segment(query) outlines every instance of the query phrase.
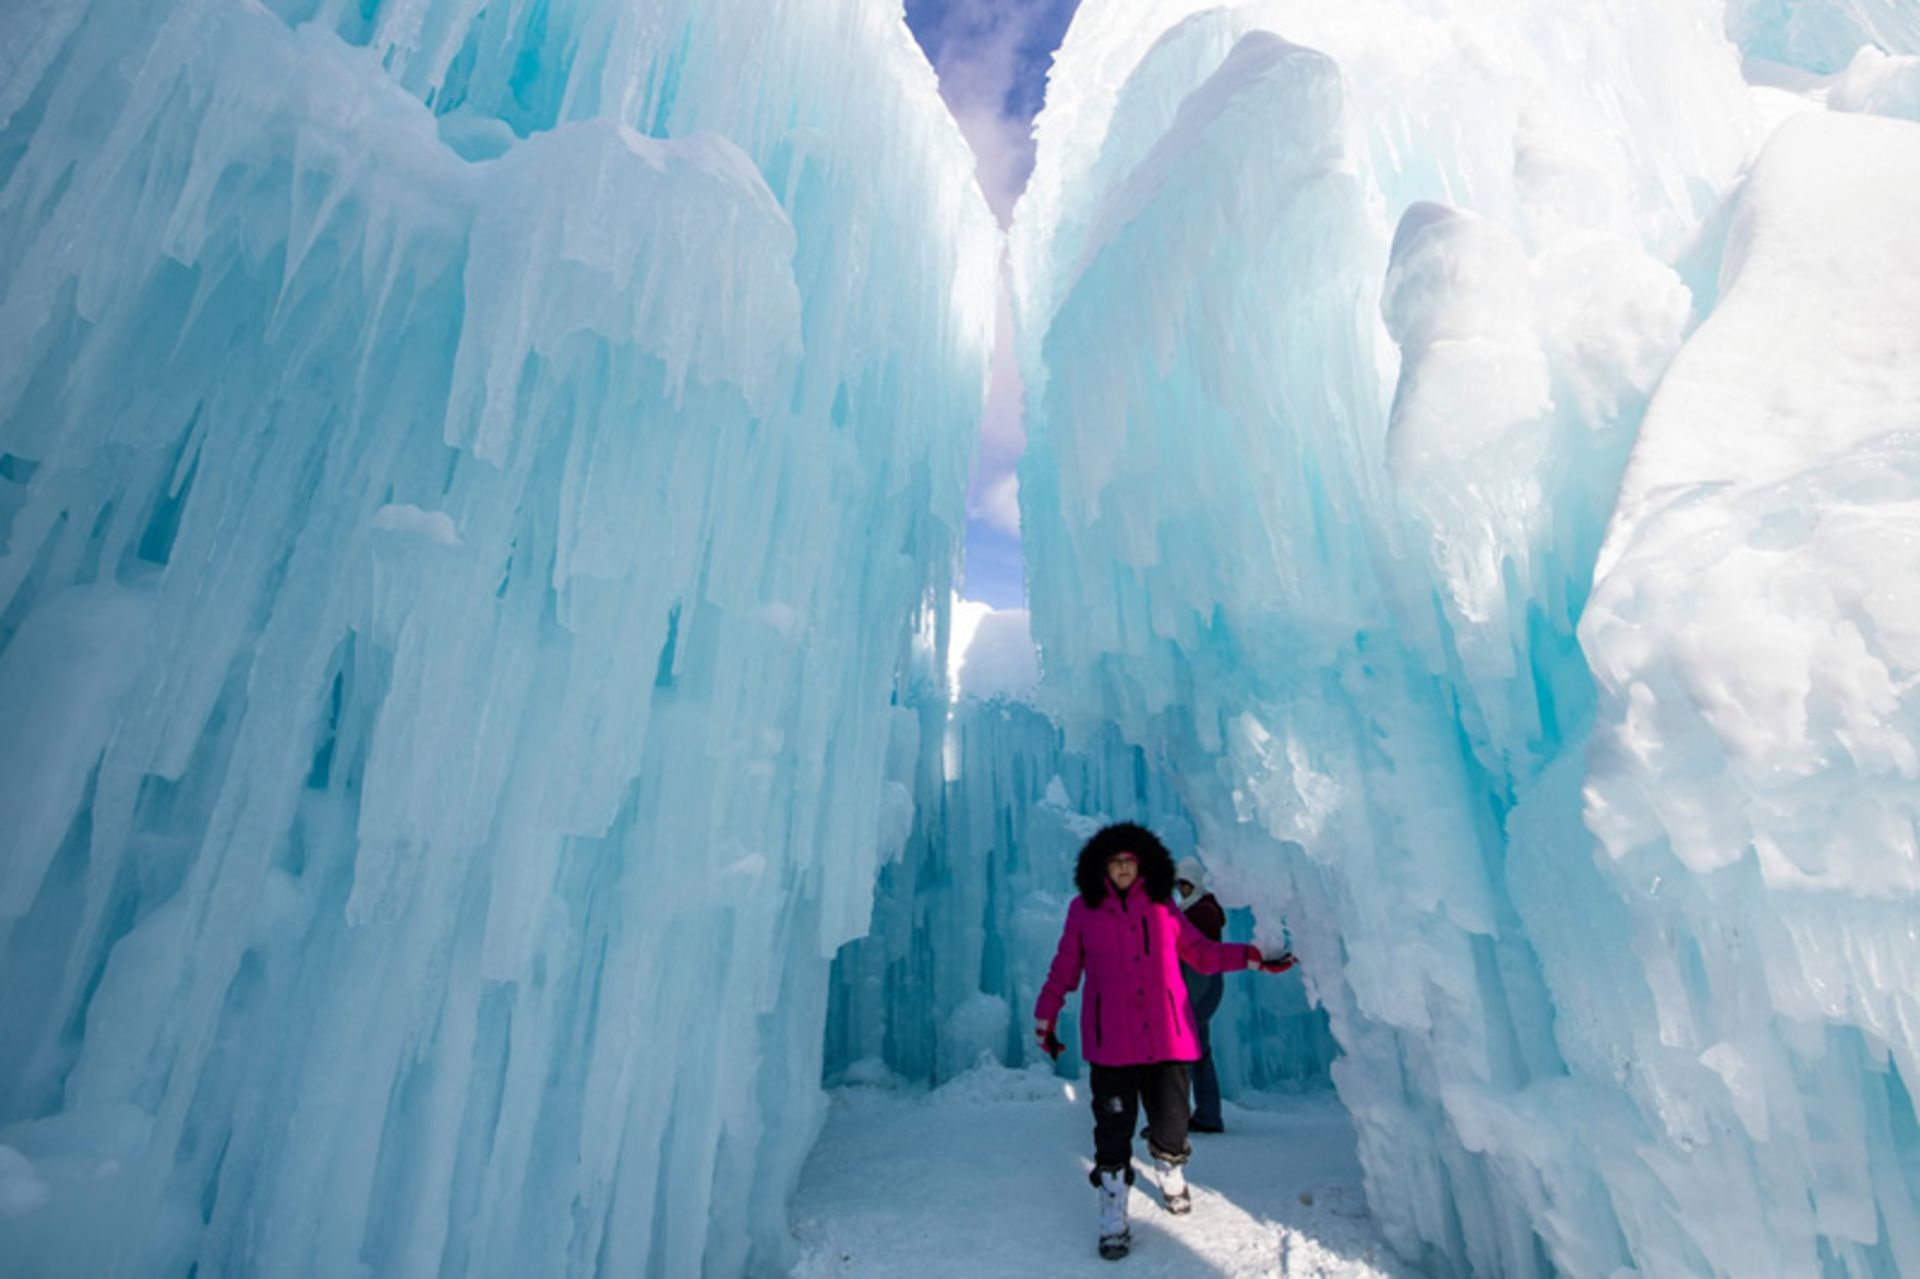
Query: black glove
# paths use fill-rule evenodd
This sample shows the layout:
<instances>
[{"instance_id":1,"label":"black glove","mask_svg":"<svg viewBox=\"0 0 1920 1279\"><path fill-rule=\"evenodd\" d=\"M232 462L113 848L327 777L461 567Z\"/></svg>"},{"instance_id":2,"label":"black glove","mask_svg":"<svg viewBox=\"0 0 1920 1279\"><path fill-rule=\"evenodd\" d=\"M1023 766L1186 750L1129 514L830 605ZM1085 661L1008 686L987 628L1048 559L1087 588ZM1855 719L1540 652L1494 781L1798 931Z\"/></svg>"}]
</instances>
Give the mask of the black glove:
<instances>
[{"instance_id":1,"label":"black glove","mask_svg":"<svg viewBox=\"0 0 1920 1279\"><path fill-rule=\"evenodd\" d=\"M1056 1060L1064 1052L1065 1046L1058 1038L1055 1032L1055 1023L1051 1021L1036 1021L1035 1030L1036 1040L1043 1051L1051 1058Z\"/></svg>"}]
</instances>

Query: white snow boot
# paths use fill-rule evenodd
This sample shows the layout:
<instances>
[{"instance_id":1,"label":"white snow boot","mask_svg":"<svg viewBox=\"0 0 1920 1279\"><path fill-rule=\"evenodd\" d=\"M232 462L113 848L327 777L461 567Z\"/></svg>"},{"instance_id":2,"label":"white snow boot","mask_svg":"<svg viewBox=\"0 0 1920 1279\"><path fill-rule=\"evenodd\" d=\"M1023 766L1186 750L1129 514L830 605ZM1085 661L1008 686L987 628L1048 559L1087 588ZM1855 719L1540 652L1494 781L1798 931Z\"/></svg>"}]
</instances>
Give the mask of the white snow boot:
<instances>
[{"instance_id":1,"label":"white snow boot","mask_svg":"<svg viewBox=\"0 0 1920 1279\"><path fill-rule=\"evenodd\" d=\"M1181 1215L1191 1211L1191 1197L1182 1166L1165 1160L1156 1159L1156 1167L1166 1209L1170 1214Z\"/></svg>"},{"instance_id":2,"label":"white snow boot","mask_svg":"<svg viewBox=\"0 0 1920 1279\"><path fill-rule=\"evenodd\" d=\"M1116 1260L1127 1256L1130 1246L1130 1234L1128 1220L1128 1199L1132 1169L1095 1170L1093 1181L1099 1192L1100 1210L1099 1254L1103 1259Z\"/></svg>"}]
</instances>

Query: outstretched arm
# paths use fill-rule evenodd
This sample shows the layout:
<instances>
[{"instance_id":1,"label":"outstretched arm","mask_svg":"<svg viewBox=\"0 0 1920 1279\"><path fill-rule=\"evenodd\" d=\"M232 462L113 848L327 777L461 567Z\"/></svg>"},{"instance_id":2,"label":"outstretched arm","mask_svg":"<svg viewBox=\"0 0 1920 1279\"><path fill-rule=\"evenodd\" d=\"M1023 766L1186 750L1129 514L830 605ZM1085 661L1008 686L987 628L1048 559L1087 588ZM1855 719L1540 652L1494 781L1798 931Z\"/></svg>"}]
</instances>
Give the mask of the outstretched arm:
<instances>
[{"instance_id":1,"label":"outstretched arm","mask_svg":"<svg viewBox=\"0 0 1920 1279\"><path fill-rule=\"evenodd\" d=\"M1262 955L1256 947L1239 943L1214 942L1205 937L1181 911L1175 908L1172 912L1179 926L1178 947L1181 960L1190 967L1202 973L1224 973L1258 966L1262 961Z\"/></svg>"}]
</instances>

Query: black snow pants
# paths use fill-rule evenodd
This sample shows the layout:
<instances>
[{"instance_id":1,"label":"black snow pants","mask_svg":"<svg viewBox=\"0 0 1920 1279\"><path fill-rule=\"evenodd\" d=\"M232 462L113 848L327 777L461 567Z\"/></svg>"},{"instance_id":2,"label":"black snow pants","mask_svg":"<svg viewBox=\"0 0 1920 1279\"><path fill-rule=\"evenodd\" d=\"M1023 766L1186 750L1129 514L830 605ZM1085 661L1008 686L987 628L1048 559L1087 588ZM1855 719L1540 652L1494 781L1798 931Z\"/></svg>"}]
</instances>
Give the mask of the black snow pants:
<instances>
[{"instance_id":1,"label":"black snow pants","mask_svg":"<svg viewBox=\"0 0 1920 1279\"><path fill-rule=\"evenodd\" d=\"M1090 1067L1096 1157L1093 1179L1097 1185L1099 1171L1125 1170L1131 1183L1132 1142L1140 1107L1144 1105L1148 1126L1148 1148L1155 1158L1177 1165L1186 1163L1191 1151L1188 1139L1189 1062L1161 1062L1128 1066L1105 1066L1094 1064Z\"/></svg>"}]
</instances>

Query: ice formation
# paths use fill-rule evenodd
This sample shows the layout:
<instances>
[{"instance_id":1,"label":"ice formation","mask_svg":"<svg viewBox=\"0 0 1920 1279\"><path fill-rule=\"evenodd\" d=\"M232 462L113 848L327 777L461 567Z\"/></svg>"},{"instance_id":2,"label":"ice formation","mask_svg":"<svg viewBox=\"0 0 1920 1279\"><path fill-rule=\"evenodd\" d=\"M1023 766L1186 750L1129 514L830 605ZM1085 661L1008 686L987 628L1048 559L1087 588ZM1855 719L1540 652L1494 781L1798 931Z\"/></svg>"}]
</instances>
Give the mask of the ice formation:
<instances>
[{"instance_id":1,"label":"ice formation","mask_svg":"<svg viewBox=\"0 0 1920 1279\"><path fill-rule=\"evenodd\" d=\"M1920 52L1920 11L1905 0L1726 0L1725 29L1746 55L1820 73L1838 72L1865 46L1906 53Z\"/></svg>"},{"instance_id":2,"label":"ice formation","mask_svg":"<svg viewBox=\"0 0 1920 1279\"><path fill-rule=\"evenodd\" d=\"M1084 1L1059 56L1010 250L1031 446L1018 482L1032 619L949 605L1002 246L923 57L881 1L23 0L0 11L0 1257L25 1273L533 1274L769 1272L785 1261L784 1202L817 1123L821 1074L947 1077L988 1055L1028 1061L1023 1018L1092 823L1131 817L1206 855L1243 934L1303 953L1306 979L1250 987L1217 1025L1227 1088L1297 1084L1328 1071L1354 1119L1373 1209L1395 1249L1437 1274L1920 1274L1920 582L1919 18L1907 0Z\"/></svg>"},{"instance_id":3,"label":"ice formation","mask_svg":"<svg viewBox=\"0 0 1920 1279\"><path fill-rule=\"evenodd\" d=\"M1036 660L1024 610L991 610L958 600L954 628L954 705L939 735L944 757L939 774L922 778L911 839L878 879L872 935L844 948L837 958L827 1029L827 1077L832 1080L873 1077L878 1067L911 1081L940 1084L977 1065L983 1053L1009 1066L1042 1061L1030 1035L1030 1012L1055 951L1073 889L1073 866L1082 842L1107 821L1136 820L1159 832L1179 856L1195 852L1194 826L1170 774L1112 726L1070 749L1058 724L1032 704ZM1299 979L1232 978L1211 1028L1224 1092L1324 1086L1335 1049L1322 1012L1309 1006ZM1055 1066L1064 1075L1081 1076L1075 1004L1069 1005L1060 1035L1070 1048ZM1231 938L1251 941L1251 918L1237 910L1228 919ZM1229 877L1218 892L1229 903L1243 900L1249 890Z\"/></svg>"},{"instance_id":4,"label":"ice formation","mask_svg":"<svg viewBox=\"0 0 1920 1279\"><path fill-rule=\"evenodd\" d=\"M866 927L875 864L899 849L923 714L945 715L936 660L990 346L998 236L924 59L888 5L293 0L80 1L0 10L0 979L0 1268L22 1274L725 1274L781 1264L787 1193L815 1130L830 955Z\"/></svg>"},{"instance_id":5,"label":"ice formation","mask_svg":"<svg viewBox=\"0 0 1920 1279\"><path fill-rule=\"evenodd\" d=\"M1875 3L1566 5L1518 0L1471 6L1086 0L1055 62L1033 181L1015 216L1012 247L1030 442L1020 479L1035 636L1046 659L1038 701L1076 743L1119 731L1165 770L1198 835L1266 917L1285 915L1342 1050L1333 1079L1356 1120L1371 1203L1399 1252L1441 1274L1889 1274L1920 1270L1920 935L1920 761L1920 588L1914 576L1920 296L1905 265L1920 259L1920 129L1900 118L1905 60L1920 49L1911 6ZM1749 89L1743 61L1801 89Z\"/></svg>"}]
</instances>

